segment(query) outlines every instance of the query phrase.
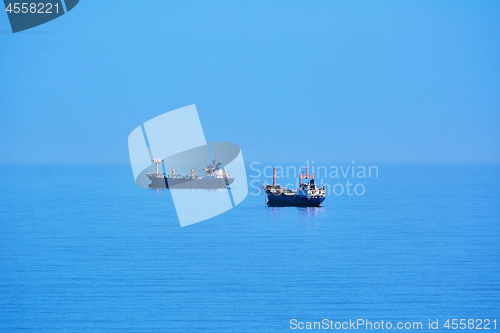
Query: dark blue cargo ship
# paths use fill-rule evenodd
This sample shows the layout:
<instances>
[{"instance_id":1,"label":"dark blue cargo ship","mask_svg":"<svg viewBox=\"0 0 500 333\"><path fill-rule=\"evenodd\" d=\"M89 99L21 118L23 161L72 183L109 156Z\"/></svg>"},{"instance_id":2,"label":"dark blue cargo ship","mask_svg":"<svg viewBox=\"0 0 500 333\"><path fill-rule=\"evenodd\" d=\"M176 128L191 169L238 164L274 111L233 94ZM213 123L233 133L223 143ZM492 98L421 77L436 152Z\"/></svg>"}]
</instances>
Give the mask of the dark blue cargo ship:
<instances>
[{"instance_id":1,"label":"dark blue cargo ship","mask_svg":"<svg viewBox=\"0 0 500 333\"><path fill-rule=\"evenodd\" d=\"M264 185L264 190L268 200L266 205L273 207L283 207L287 206L302 207L318 207L325 199L325 187L318 187L315 183L314 174L310 175L308 173L308 167L305 174L300 172L299 184L299 188L295 190L288 189L275 184L275 169L273 169L273 185ZM309 183L302 183L302 178L310 178Z\"/></svg>"}]
</instances>

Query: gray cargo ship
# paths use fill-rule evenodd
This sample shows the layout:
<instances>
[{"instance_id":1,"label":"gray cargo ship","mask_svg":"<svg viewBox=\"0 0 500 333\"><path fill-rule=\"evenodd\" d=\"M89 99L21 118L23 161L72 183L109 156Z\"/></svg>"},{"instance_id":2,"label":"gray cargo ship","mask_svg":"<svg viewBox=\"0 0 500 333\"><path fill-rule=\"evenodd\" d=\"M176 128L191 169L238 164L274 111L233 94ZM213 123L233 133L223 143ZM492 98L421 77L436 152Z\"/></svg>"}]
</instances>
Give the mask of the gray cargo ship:
<instances>
[{"instance_id":1,"label":"gray cargo ship","mask_svg":"<svg viewBox=\"0 0 500 333\"><path fill-rule=\"evenodd\" d=\"M188 176L183 176L175 173L175 168L172 168L171 174L167 175L159 172L160 164L165 161L158 159L156 160L151 160L156 163L156 173L146 173L151 182L148 186L153 189L177 188L202 189L210 189L225 188L235 180L230 175L226 174L226 171L221 163L217 163L215 158L213 162L203 169L204 173L203 175L196 175L194 169L191 169L191 174Z\"/></svg>"}]
</instances>

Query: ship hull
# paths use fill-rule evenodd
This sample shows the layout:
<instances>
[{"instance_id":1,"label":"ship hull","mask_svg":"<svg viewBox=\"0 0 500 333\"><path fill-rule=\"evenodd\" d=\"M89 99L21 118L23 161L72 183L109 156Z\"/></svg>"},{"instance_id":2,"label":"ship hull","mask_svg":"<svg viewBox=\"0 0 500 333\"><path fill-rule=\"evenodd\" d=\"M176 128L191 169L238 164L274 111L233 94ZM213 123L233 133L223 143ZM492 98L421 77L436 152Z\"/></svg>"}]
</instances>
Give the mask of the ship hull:
<instances>
[{"instance_id":1,"label":"ship hull","mask_svg":"<svg viewBox=\"0 0 500 333\"><path fill-rule=\"evenodd\" d=\"M267 205L271 207L285 207L289 206L296 207L319 207L325 198L323 197L315 197L311 198L295 196L275 195L271 194L267 196L268 200Z\"/></svg>"},{"instance_id":2,"label":"ship hull","mask_svg":"<svg viewBox=\"0 0 500 333\"><path fill-rule=\"evenodd\" d=\"M151 182L148 186L153 189L164 189L168 188L173 189L209 189L226 188L227 184L228 185L234 182L234 178L214 178L208 179L204 178L200 179L180 178L150 177Z\"/></svg>"}]
</instances>

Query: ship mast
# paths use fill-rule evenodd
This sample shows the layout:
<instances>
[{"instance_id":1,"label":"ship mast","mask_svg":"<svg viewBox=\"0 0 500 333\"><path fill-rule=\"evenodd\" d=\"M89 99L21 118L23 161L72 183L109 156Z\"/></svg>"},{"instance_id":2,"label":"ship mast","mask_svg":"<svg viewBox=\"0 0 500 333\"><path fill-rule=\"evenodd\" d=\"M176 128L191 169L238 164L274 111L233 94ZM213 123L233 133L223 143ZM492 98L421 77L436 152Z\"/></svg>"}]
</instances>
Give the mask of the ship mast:
<instances>
[{"instance_id":1,"label":"ship mast","mask_svg":"<svg viewBox=\"0 0 500 333\"><path fill-rule=\"evenodd\" d=\"M153 159L152 161L156 163L156 174L159 175L159 164L163 162L163 159Z\"/></svg>"},{"instance_id":2,"label":"ship mast","mask_svg":"<svg viewBox=\"0 0 500 333\"><path fill-rule=\"evenodd\" d=\"M299 187L302 183L302 178L308 179L306 178L312 178L314 181L314 174L313 172L310 176L308 173L308 165L306 166L306 170L305 175L303 172L299 173Z\"/></svg>"}]
</instances>

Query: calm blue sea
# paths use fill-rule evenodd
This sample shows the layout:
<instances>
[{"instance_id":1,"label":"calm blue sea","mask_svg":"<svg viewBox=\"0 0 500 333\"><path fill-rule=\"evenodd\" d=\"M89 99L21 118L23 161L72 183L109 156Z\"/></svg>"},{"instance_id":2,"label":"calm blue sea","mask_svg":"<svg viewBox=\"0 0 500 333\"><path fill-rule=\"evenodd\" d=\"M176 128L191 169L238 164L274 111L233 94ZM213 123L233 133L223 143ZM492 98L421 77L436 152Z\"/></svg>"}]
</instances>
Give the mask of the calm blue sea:
<instances>
[{"instance_id":1,"label":"calm blue sea","mask_svg":"<svg viewBox=\"0 0 500 333\"><path fill-rule=\"evenodd\" d=\"M473 164L413 165L409 164L379 166L379 177L365 180L366 193L362 196L328 196L323 208L269 208L264 206L264 197L249 195L244 202L229 212L204 222L180 228L168 191L144 190L135 185L128 165L1 165L0 175L0 332L288 332L291 318L303 322L327 319L336 322L362 319L374 322L422 322L425 332L429 321L439 319L439 331L451 331L442 327L447 319L496 319L500 331L500 166Z\"/></svg>"}]
</instances>

